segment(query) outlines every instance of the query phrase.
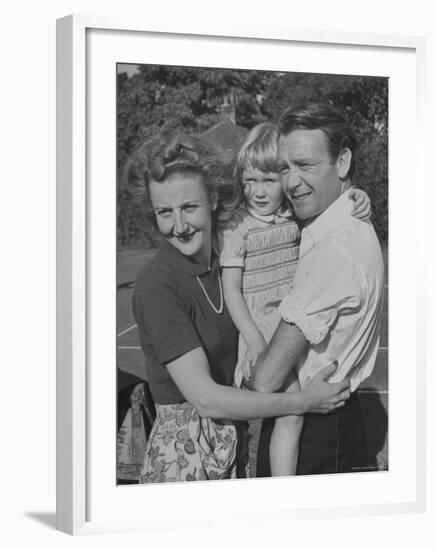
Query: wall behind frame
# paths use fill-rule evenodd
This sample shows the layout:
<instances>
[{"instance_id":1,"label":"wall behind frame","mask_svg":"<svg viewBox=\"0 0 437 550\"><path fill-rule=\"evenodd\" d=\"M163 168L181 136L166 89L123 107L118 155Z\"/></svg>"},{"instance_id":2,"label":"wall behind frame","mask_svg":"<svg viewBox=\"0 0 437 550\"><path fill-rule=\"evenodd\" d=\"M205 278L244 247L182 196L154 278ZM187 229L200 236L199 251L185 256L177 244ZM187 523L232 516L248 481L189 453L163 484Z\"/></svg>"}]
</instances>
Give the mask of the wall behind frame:
<instances>
[{"instance_id":1,"label":"wall behind frame","mask_svg":"<svg viewBox=\"0 0 437 550\"><path fill-rule=\"evenodd\" d=\"M382 3L375 0L354 4L341 0L326 3L321 0L294 6L280 1L240 3L225 0L211 7L188 0L184 2L169 1L163 5L125 0L122 5L112 0L65 1L32 3L18 0L3 11L2 49L2 85L0 92L2 111L2 213L0 217L3 259L1 274L1 318L3 381L2 403L3 423L1 464L2 478L2 537L13 548L32 544L50 549L77 543L90 548L98 542L93 538L74 540L54 531L55 486L54 482L55 336L55 74L55 18L74 12L114 15L143 10L143 17L170 17L182 24L192 18L213 17L217 24L246 23L264 25L286 24L317 29L325 27L345 31L421 34L429 32L427 90L429 105L429 131L428 152L431 153L432 128L437 127L437 38L434 31L431 3L421 0L402 8L393 0ZM262 548L290 540L290 545L305 545L310 548L338 548L353 541L354 549L374 547L388 543L398 548L431 547L435 538L436 492L429 495L429 512L425 515L308 523L244 526L222 538L207 532L150 534L127 534L120 537L103 535L105 545L115 549L124 544L192 547L231 548L248 540L251 548ZM429 340L436 332L436 291L429 289ZM437 228L429 226L428 243L430 269L429 282L437 280L434 247L431 239ZM436 431L429 427L429 464L436 463ZM433 220L433 206L436 202L436 190L432 189L423 206ZM435 401L429 393L429 418L437 418ZM437 387L435 372L428 371L428 388ZM429 343L429 364L436 364L437 356ZM430 471L430 487L436 484L435 474Z\"/></svg>"}]
</instances>

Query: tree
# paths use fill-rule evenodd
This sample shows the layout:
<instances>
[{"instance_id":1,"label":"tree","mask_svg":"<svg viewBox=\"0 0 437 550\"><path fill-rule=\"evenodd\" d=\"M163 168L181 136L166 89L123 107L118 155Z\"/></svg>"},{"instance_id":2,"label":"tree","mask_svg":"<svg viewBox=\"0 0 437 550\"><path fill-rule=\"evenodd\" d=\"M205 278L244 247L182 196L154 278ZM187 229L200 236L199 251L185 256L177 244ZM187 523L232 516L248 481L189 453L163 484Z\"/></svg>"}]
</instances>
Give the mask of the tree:
<instances>
[{"instance_id":1,"label":"tree","mask_svg":"<svg viewBox=\"0 0 437 550\"><path fill-rule=\"evenodd\" d=\"M118 180L119 182L127 159L140 145L163 129L172 128L189 133L203 132L222 119L220 109L225 101L238 103L236 124L249 127L267 118L258 99L268 85L274 74L260 71L241 71L226 69L212 69L146 65L141 65L137 73L129 77L124 73L118 74L117 101L117 164ZM120 243L124 245L139 242L156 243L156 234L147 222L142 217L142 210L118 184L118 230Z\"/></svg>"},{"instance_id":2,"label":"tree","mask_svg":"<svg viewBox=\"0 0 437 550\"><path fill-rule=\"evenodd\" d=\"M202 133L221 119L221 107L225 101L236 105L236 124L248 129L265 120L277 120L281 112L287 107L310 101L328 102L342 109L355 130L360 146L354 183L366 191L371 197L374 223L381 240L388 239L388 170L387 165L388 143L388 83L386 78L357 76L292 73L148 65L141 65L137 73L129 77L125 72L118 75L117 98L117 164L119 180L127 159L140 145L163 129L172 128L190 133ZM118 185L119 236L124 245L147 241L151 243L156 239L151 227L147 227L137 206L132 205L129 196Z\"/></svg>"},{"instance_id":3,"label":"tree","mask_svg":"<svg viewBox=\"0 0 437 550\"><path fill-rule=\"evenodd\" d=\"M146 65L141 65L137 73L128 78L125 72L118 75L117 106L117 137L119 174L128 155L133 152L138 145L162 129L171 128L182 130L186 132L202 132L221 119L220 108L224 101L230 99L238 103L236 124L249 128L268 116L258 99L265 91L275 74L261 71L242 71L227 69L212 69Z\"/></svg>"}]
</instances>

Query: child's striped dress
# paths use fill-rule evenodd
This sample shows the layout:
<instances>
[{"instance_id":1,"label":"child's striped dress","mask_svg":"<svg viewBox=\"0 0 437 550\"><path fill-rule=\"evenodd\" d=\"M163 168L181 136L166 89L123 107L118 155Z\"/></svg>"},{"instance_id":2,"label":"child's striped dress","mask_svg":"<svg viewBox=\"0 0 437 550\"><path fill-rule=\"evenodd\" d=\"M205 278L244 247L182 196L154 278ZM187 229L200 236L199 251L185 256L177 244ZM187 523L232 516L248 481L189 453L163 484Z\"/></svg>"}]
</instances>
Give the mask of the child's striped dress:
<instances>
[{"instance_id":1,"label":"child's striped dress","mask_svg":"<svg viewBox=\"0 0 437 550\"><path fill-rule=\"evenodd\" d=\"M276 310L280 302L290 291L298 261L300 237L300 231L294 215L290 209L282 208L268 216L259 215L248 207L237 209L232 216L221 228L219 241L220 251L220 262L222 267L239 267L243 268L242 281L242 292L253 320L267 342L269 342L280 320ZM235 384L240 387L242 377L240 366L246 350L244 339L240 335L239 350L239 360L235 373Z\"/></svg>"}]
</instances>

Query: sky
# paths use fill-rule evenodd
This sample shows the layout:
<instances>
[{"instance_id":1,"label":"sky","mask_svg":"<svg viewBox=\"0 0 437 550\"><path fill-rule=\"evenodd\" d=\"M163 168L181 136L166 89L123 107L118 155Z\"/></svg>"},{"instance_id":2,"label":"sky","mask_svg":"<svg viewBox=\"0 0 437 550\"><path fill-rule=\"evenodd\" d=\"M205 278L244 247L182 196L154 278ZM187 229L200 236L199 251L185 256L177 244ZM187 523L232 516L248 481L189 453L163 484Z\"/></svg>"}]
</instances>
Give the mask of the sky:
<instances>
[{"instance_id":1,"label":"sky","mask_svg":"<svg viewBox=\"0 0 437 550\"><path fill-rule=\"evenodd\" d=\"M138 71L138 65L136 64L130 64L118 63L117 66L117 72L120 73L126 72L130 78L134 73Z\"/></svg>"}]
</instances>

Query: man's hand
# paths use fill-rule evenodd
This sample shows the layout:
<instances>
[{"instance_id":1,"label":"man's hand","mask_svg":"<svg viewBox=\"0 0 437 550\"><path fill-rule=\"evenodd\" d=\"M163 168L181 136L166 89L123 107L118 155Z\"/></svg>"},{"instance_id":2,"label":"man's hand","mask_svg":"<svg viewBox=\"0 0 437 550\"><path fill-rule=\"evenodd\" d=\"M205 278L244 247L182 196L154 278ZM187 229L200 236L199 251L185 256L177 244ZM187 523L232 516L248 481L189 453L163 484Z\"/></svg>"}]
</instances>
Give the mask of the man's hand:
<instances>
[{"instance_id":1,"label":"man's hand","mask_svg":"<svg viewBox=\"0 0 437 550\"><path fill-rule=\"evenodd\" d=\"M345 402L350 396L349 380L347 379L337 383L329 383L328 380L335 372L337 368L337 362L334 363L323 369L318 373L302 391L302 396L304 405L306 412L327 414L337 408L344 406Z\"/></svg>"}]
</instances>

